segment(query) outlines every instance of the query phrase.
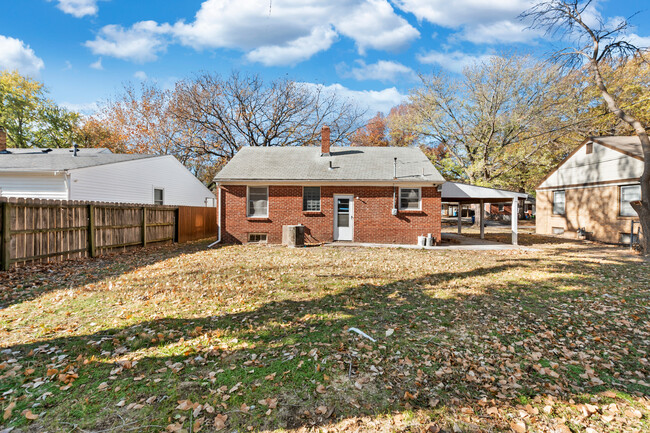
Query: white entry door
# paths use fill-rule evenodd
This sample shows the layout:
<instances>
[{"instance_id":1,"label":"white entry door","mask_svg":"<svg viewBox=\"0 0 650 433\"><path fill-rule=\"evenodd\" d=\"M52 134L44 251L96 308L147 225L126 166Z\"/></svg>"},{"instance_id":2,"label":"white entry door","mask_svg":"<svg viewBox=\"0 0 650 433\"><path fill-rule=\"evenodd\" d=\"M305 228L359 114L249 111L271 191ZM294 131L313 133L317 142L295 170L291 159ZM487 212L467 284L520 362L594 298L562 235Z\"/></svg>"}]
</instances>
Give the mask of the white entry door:
<instances>
[{"instance_id":1,"label":"white entry door","mask_svg":"<svg viewBox=\"0 0 650 433\"><path fill-rule=\"evenodd\" d=\"M334 195L334 241L353 241L354 223L354 196L350 195Z\"/></svg>"}]
</instances>

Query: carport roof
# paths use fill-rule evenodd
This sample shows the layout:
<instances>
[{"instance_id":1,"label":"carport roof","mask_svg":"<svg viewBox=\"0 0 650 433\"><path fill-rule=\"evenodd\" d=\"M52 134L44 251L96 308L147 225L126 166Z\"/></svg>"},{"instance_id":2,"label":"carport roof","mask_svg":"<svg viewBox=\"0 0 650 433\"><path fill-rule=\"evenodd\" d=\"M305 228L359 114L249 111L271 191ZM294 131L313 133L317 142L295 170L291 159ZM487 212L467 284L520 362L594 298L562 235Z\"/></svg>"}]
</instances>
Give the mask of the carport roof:
<instances>
[{"instance_id":1,"label":"carport roof","mask_svg":"<svg viewBox=\"0 0 650 433\"><path fill-rule=\"evenodd\" d=\"M442 202L463 203L463 204L478 203L482 200L487 203L510 202L515 198L522 199L528 198L527 194L492 188L472 185L455 182L445 182L442 186Z\"/></svg>"}]
</instances>

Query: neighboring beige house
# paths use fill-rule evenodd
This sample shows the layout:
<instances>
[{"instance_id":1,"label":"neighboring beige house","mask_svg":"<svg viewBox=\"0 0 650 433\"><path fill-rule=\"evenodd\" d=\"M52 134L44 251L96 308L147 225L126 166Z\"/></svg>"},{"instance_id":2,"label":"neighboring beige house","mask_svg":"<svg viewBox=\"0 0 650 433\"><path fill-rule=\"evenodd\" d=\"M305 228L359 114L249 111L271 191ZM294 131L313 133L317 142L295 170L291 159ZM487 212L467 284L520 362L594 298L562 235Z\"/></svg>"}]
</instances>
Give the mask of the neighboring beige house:
<instances>
[{"instance_id":1,"label":"neighboring beige house","mask_svg":"<svg viewBox=\"0 0 650 433\"><path fill-rule=\"evenodd\" d=\"M577 237L580 229L584 229L591 239L613 243L629 243L632 220L638 222L638 217L629 202L641 199L641 190L639 180L644 168L641 144L637 136L589 137L579 146L543 180L537 188L537 216L536 229L538 234L551 234ZM635 234L639 226L635 226Z\"/></svg>"}]
</instances>

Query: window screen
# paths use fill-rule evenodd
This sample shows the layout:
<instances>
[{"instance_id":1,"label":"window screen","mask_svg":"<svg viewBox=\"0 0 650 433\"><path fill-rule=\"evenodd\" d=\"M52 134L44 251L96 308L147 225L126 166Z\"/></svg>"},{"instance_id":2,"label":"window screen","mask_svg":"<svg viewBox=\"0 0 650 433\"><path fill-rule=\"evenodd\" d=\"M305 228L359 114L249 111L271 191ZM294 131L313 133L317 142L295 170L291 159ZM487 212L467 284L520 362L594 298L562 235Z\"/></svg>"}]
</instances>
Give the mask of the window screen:
<instances>
[{"instance_id":1,"label":"window screen","mask_svg":"<svg viewBox=\"0 0 650 433\"><path fill-rule=\"evenodd\" d=\"M641 185L629 185L627 186L620 186L620 216L635 216L637 215L629 202L641 200Z\"/></svg>"},{"instance_id":2,"label":"window screen","mask_svg":"<svg viewBox=\"0 0 650 433\"><path fill-rule=\"evenodd\" d=\"M321 211L320 187L303 187L303 211Z\"/></svg>"},{"instance_id":3,"label":"window screen","mask_svg":"<svg viewBox=\"0 0 650 433\"><path fill-rule=\"evenodd\" d=\"M154 189L154 204L157 205L163 205L164 203L164 190L162 189Z\"/></svg>"},{"instance_id":4,"label":"window screen","mask_svg":"<svg viewBox=\"0 0 650 433\"><path fill-rule=\"evenodd\" d=\"M553 214L560 215L565 215L565 191L554 191L553 196Z\"/></svg>"},{"instance_id":5,"label":"window screen","mask_svg":"<svg viewBox=\"0 0 650 433\"><path fill-rule=\"evenodd\" d=\"M400 188L400 209L407 210L420 210L420 188Z\"/></svg>"},{"instance_id":6,"label":"window screen","mask_svg":"<svg viewBox=\"0 0 650 433\"><path fill-rule=\"evenodd\" d=\"M264 217L268 216L268 187L249 187L248 194L248 217Z\"/></svg>"}]
</instances>

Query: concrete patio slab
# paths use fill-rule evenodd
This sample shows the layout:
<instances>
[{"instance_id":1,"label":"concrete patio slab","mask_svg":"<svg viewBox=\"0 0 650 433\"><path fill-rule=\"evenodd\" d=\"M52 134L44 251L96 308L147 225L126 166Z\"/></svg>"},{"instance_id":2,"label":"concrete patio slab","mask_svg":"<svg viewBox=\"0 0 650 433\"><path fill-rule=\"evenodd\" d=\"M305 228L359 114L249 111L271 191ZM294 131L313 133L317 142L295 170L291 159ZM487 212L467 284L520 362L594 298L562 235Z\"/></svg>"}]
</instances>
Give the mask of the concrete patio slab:
<instances>
[{"instance_id":1,"label":"concrete patio slab","mask_svg":"<svg viewBox=\"0 0 650 433\"><path fill-rule=\"evenodd\" d=\"M339 242L327 243L322 246L327 247L356 247L379 248L394 248L413 249L436 250L473 250L477 251L504 250L540 251L537 249L516 245L507 244L484 240L485 239L472 238L450 233L442 233L443 240L452 240L454 244L448 244L430 247L424 247L416 245L367 243L345 242Z\"/></svg>"}]
</instances>

